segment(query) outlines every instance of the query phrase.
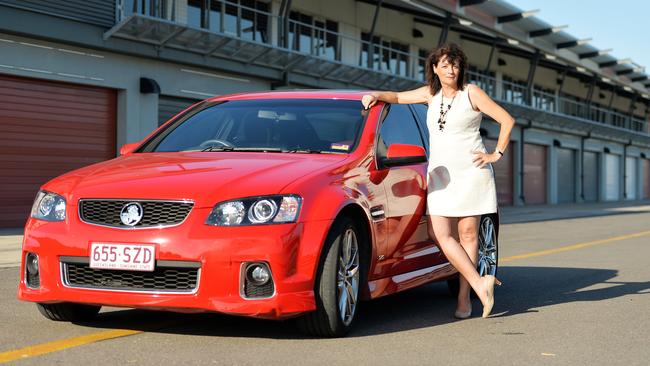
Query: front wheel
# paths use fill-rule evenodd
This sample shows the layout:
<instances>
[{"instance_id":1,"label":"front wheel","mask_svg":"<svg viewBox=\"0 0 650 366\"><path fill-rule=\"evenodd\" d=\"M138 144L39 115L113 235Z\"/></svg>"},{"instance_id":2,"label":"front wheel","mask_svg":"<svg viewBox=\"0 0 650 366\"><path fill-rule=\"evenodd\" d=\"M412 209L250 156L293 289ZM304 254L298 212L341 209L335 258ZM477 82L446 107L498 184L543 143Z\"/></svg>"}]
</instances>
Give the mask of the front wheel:
<instances>
[{"instance_id":1,"label":"front wheel","mask_svg":"<svg viewBox=\"0 0 650 366\"><path fill-rule=\"evenodd\" d=\"M100 310L101 306L88 305L73 303L65 303L47 304L37 303L37 307L40 313L45 317L51 320L58 321L88 321L94 319Z\"/></svg>"},{"instance_id":2,"label":"front wheel","mask_svg":"<svg viewBox=\"0 0 650 366\"><path fill-rule=\"evenodd\" d=\"M498 267L498 224L496 220L496 215L486 215L481 218L478 235L478 253L477 270L480 276L488 275L492 275L496 276ZM459 276L447 280L448 287L450 292L453 296L457 296L459 291ZM471 295L475 296L473 290Z\"/></svg>"},{"instance_id":3,"label":"front wheel","mask_svg":"<svg viewBox=\"0 0 650 366\"><path fill-rule=\"evenodd\" d=\"M355 319L360 292L360 285L365 282L365 257L363 253L366 238L353 220L347 217L343 217L335 222L329 234L324 247L315 287L317 310L298 319L298 326L306 333L317 336L326 337L339 337L344 335L351 329Z\"/></svg>"}]
</instances>

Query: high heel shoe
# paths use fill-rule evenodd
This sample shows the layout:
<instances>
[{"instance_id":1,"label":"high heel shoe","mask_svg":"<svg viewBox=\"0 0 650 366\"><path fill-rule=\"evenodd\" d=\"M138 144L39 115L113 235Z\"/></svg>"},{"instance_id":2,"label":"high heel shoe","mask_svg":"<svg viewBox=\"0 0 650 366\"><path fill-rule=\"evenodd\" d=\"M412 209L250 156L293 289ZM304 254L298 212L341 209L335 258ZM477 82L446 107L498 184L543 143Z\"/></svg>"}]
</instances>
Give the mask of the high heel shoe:
<instances>
[{"instance_id":1,"label":"high heel shoe","mask_svg":"<svg viewBox=\"0 0 650 366\"><path fill-rule=\"evenodd\" d=\"M462 312L458 310L455 311L454 316L457 319L466 319L470 317L472 312L471 305L470 308L467 312Z\"/></svg>"},{"instance_id":2,"label":"high heel shoe","mask_svg":"<svg viewBox=\"0 0 650 366\"><path fill-rule=\"evenodd\" d=\"M483 310L482 317L485 318L489 316L492 310L494 303L494 286L496 285L500 286L501 282L492 275L487 275L485 276L487 283L487 290L486 288L487 296L486 302L484 305Z\"/></svg>"}]
</instances>

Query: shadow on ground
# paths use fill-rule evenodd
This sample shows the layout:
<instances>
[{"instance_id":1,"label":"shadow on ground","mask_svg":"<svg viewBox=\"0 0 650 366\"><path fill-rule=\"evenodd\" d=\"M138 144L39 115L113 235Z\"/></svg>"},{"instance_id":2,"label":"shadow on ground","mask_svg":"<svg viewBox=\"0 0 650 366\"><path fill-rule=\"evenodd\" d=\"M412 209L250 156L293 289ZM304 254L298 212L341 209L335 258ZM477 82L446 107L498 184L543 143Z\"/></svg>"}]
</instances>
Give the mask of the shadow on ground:
<instances>
[{"instance_id":1,"label":"shadow on ground","mask_svg":"<svg viewBox=\"0 0 650 366\"><path fill-rule=\"evenodd\" d=\"M530 312L543 312L545 307L564 303L605 300L633 294L650 294L650 282L616 282L617 270L573 268L525 267L509 267L501 267L499 277L505 283L497 291L493 318L520 315ZM199 314L182 314L128 309L102 312L96 321L78 324L87 327L143 330L151 332L211 336L287 339L310 339L298 331L293 321L270 321L209 313ZM449 294L445 282L427 285L395 295L361 304L357 322L349 338L391 333L438 326L455 321L452 317L455 301ZM474 317L480 316L480 303L474 299ZM593 286L596 288L582 290Z\"/></svg>"}]
</instances>

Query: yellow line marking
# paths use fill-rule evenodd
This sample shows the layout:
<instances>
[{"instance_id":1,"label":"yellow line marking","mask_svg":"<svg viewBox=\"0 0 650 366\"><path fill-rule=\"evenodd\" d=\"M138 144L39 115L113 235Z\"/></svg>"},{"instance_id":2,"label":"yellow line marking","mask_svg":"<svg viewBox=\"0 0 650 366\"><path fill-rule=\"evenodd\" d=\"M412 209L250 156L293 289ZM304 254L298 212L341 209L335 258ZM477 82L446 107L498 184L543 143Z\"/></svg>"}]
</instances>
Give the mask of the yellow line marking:
<instances>
[{"instance_id":1,"label":"yellow line marking","mask_svg":"<svg viewBox=\"0 0 650 366\"><path fill-rule=\"evenodd\" d=\"M133 335L144 332L139 330L112 330L61 340L40 344L6 352L0 353L0 363L4 363L36 356L63 350L69 348L106 340Z\"/></svg>"},{"instance_id":2,"label":"yellow line marking","mask_svg":"<svg viewBox=\"0 0 650 366\"><path fill-rule=\"evenodd\" d=\"M546 250L519 255L512 256L499 259L500 263L529 258L541 256L563 252L568 251L580 249L597 245L603 244L629 239L641 237L645 236L650 235L650 231L645 231L636 233L604 239L582 243L567 246Z\"/></svg>"},{"instance_id":3,"label":"yellow line marking","mask_svg":"<svg viewBox=\"0 0 650 366\"><path fill-rule=\"evenodd\" d=\"M0 353L0 363L4 363L17 360L41 355L96 342L138 334L145 332L142 330L124 330L118 329L67 339L30 346L16 350ZM642 232L605 239L570 245L562 247L503 258L498 261L502 262L506 262L568 251L575 250L597 245L650 235L650 230ZM541 354L544 355L555 355L553 354Z\"/></svg>"}]
</instances>

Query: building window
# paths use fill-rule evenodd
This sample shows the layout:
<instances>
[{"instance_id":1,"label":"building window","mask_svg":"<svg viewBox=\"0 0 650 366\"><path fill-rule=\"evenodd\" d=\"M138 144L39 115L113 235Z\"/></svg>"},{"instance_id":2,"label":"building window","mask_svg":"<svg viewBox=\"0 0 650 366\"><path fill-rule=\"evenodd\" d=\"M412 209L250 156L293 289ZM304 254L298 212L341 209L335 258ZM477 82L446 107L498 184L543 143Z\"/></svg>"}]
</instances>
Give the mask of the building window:
<instances>
[{"instance_id":1,"label":"building window","mask_svg":"<svg viewBox=\"0 0 650 366\"><path fill-rule=\"evenodd\" d=\"M467 83L474 84L478 86L489 95L496 98L496 83L495 72L491 71L487 72L479 70L476 66L468 65L466 73L466 79Z\"/></svg>"},{"instance_id":2,"label":"building window","mask_svg":"<svg viewBox=\"0 0 650 366\"><path fill-rule=\"evenodd\" d=\"M423 49L419 49L418 54L417 69L415 77L419 80L425 81L426 75L426 60L428 56L429 52L429 51Z\"/></svg>"},{"instance_id":3,"label":"building window","mask_svg":"<svg viewBox=\"0 0 650 366\"><path fill-rule=\"evenodd\" d=\"M533 91L532 100L532 105L534 108L550 112L556 112L556 98L554 90L550 89L546 89L542 87L535 86Z\"/></svg>"},{"instance_id":4,"label":"building window","mask_svg":"<svg viewBox=\"0 0 650 366\"><path fill-rule=\"evenodd\" d=\"M290 12L289 33L289 40L288 42L289 48L304 53L306 53L333 60L340 60L340 52L338 32L338 23L333 21L321 19L316 19L311 16L294 11Z\"/></svg>"},{"instance_id":5,"label":"building window","mask_svg":"<svg viewBox=\"0 0 650 366\"><path fill-rule=\"evenodd\" d=\"M383 40L378 36L373 36L371 45L369 34L364 32L362 38L363 45L360 60L360 66L366 67L374 70L387 72L405 77L409 76L408 62L409 58L409 49L408 45L393 41ZM370 50L372 45L372 53Z\"/></svg>"},{"instance_id":6,"label":"building window","mask_svg":"<svg viewBox=\"0 0 650 366\"><path fill-rule=\"evenodd\" d=\"M508 102L525 105L526 103L526 82L514 79L508 76L503 76L503 95L502 99Z\"/></svg>"},{"instance_id":7,"label":"building window","mask_svg":"<svg viewBox=\"0 0 650 366\"><path fill-rule=\"evenodd\" d=\"M216 32L234 35L242 39L268 43L269 9L269 5L263 2L252 0L231 0L227 1L211 0L188 0L188 15L187 24L190 26L204 28Z\"/></svg>"}]
</instances>

